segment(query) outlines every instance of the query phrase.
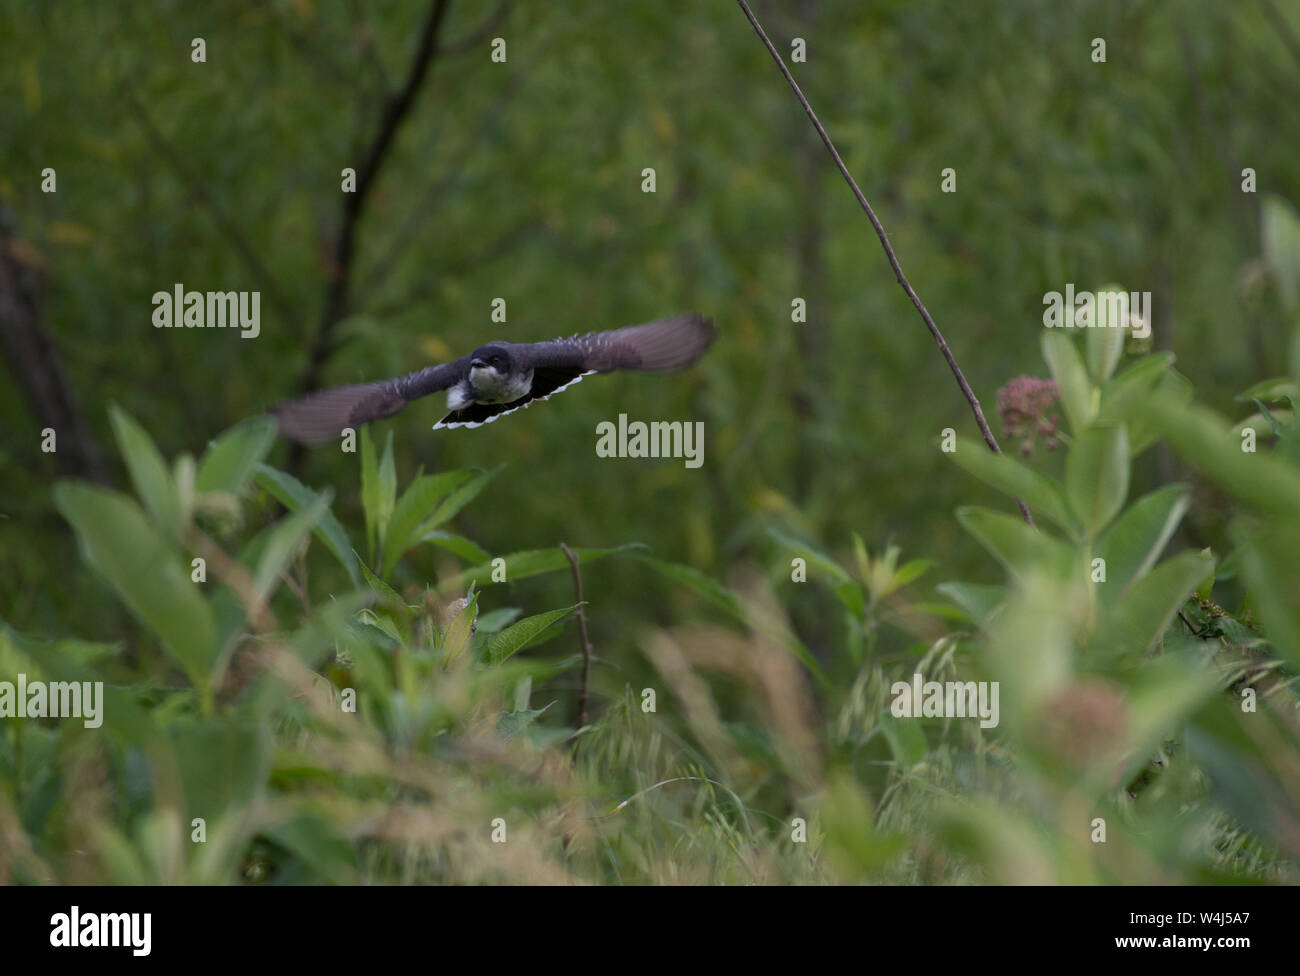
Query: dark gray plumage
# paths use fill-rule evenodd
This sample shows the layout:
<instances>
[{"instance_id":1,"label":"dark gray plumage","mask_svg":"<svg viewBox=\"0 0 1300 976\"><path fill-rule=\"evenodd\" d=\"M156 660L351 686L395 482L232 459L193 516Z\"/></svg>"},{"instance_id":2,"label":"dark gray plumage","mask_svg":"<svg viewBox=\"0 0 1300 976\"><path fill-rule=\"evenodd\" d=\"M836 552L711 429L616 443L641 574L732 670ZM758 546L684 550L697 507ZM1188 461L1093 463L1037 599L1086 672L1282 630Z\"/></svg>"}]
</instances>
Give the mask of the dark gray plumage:
<instances>
[{"instance_id":1,"label":"dark gray plumage","mask_svg":"<svg viewBox=\"0 0 1300 976\"><path fill-rule=\"evenodd\" d=\"M452 362L428 367L402 377L329 389L279 404L271 410L284 437L312 445L339 438L344 428L356 428L370 421L393 416L413 400L447 389L449 413L434 427L480 426L571 386L587 375L623 369L664 373L687 367L705 353L716 335L711 320L691 313L613 330L534 343L494 342Z\"/></svg>"}]
</instances>

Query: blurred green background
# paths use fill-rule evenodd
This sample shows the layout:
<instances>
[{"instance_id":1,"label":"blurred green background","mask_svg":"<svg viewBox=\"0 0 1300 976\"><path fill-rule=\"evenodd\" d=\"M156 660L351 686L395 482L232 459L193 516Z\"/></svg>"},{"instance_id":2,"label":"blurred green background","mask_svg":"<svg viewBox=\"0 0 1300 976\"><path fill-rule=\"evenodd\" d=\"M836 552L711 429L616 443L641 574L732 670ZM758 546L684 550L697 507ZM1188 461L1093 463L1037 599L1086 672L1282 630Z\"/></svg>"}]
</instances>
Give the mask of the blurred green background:
<instances>
[{"instance_id":1,"label":"blurred green background","mask_svg":"<svg viewBox=\"0 0 1300 976\"><path fill-rule=\"evenodd\" d=\"M1007 504L993 492L957 476L934 445L940 429L976 434L969 408L805 116L734 3L450 3L431 66L382 161L357 223L344 316L325 327L345 206L340 170L360 166L409 70L428 5L412 2L0 3L1 203L13 220L7 255L35 282L36 314L112 482L125 485L106 410L115 401L140 420L169 458L299 390L323 328L332 336L321 384L377 379L457 356L494 337L522 342L697 310L715 317L721 337L703 363L677 378L625 375L586 382L548 404L475 431L432 432L442 403L423 401L376 430L393 432L400 483L417 471L509 464L456 526L491 551L636 543L720 578L749 560L788 580L789 558L764 533L780 524L842 555L850 533L941 562L947 579L1001 577L951 516L958 503ZM1283 368L1286 334L1260 260L1258 196L1241 192L1241 169L1254 168L1260 191L1300 200L1300 115L1288 109L1300 91L1300 10L1291 2L757 2L753 6L782 52L803 37L808 59L791 67L888 230L907 273L947 338L997 430L995 390L1019 373L1041 375L1042 295L1072 282L1082 291L1112 281L1153 294L1155 348L1171 350L1202 401L1231 413L1238 390ZM42 418L19 382L0 383L0 608L9 624L32 636L131 637L130 618L83 564L48 491L68 455L40 453ZM586 581L593 643L617 659L628 622L667 622L681 594L630 563L609 559ZM262 335L250 342L229 331L152 328L150 296L179 282L191 289L261 291ZM633 419L704 420L706 463L597 459L595 425L623 412ZM343 524L360 524L357 461L330 447L309 451L298 474L311 487L333 486ZM826 593L809 588L786 608L816 654L838 640ZM1183 545L1220 544L1217 498L1206 490L1183 527ZM565 606L570 582L560 573L528 584L525 606ZM1133 497L1178 473L1163 446L1136 469ZM408 585L437 578L447 554L425 547L403 563ZM337 568L321 556L316 583L327 589ZM791 323L793 298L807 299L808 323ZM956 169L957 193L939 192L943 168ZM490 60L492 37L506 39L506 63ZM1106 38L1107 63L1092 62L1093 37ZM57 171L57 193L40 192L44 168ZM507 299L507 323L490 320L495 297ZM190 61L194 37L206 40L206 64ZM641 192L643 168L656 170L657 192ZM268 460L286 468L287 443Z\"/></svg>"}]
</instances>

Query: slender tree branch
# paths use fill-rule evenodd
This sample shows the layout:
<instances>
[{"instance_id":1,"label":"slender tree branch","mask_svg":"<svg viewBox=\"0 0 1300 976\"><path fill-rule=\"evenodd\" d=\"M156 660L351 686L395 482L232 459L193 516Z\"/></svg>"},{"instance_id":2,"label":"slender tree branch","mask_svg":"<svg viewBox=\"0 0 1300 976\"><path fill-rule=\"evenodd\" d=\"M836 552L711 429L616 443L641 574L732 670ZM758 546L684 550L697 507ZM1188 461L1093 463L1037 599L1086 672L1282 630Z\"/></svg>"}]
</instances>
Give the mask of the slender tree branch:
<instances>
[{"instance_id":1,"label":"slender tree branch","mask_svg":"<svg viewBox=\"0 0 1300 976\"><path fill-rule=\"evenodd\" d=\"M318 386L323 367L333 349L333 329L348 315L351 282L358 226L371 191L395 141L399 129L411 110L422 83L435 60L439 33L444 20L449 0L433 0L419 37L404 83L401 88L385 105L379 127L357 172L355 191L344 195L344 209L342 225L333 251L329 285L321 321L310 349L308 363L299 383L299 392L308 394ZM295 444L288 459L290 472L300 469L305 455L301 444Z\"/></svg>"},{"instance_id":2,"label":"slender tree branch","mask_svg":"<svg viewBox=\"0 0 1300 976\"><path fill-rule=\"evenodd\" d=\"M580 642L583 656L583 664L579 694L577 705L579 729L587 724L588 711L589 678L592 653L592 648L589 640L584 609L584 598L578 556L562 541L560 547L570 563L575 587Z\"/></svg>"},{"instance_id":3,"label":"slender tree branch","mask_svg":"<svg viewBox=\"0 0 1300 976\"><path fill-rule=\"evenodd\" d=\"M8 208L0 205L0 349L38 427L51 427L57 434L55 458L63 472L106 484L110 481L102 453L80 409L73 385L68 379L55 342L40 315L38 293L39 255L18 235L15 219ZM27 439L33 450L41 438L36 434Z\"/></svg>"},{"instance_id":4,"label":"slender tree branch","mask_svg":"<svg viewBox=\"0 0 1300 976\"><path fill-rule=\"evenodd\" d=\"M415 235L436 210L440 202L461 177L468 161L480 147L490 127L498 124L504 109L522 87L526 76L525 71L517 71L510 79L498 95L491 109L485 113L473 137L467 139L444 173L431 183L391 240L358 290L360 302L367 302L378 292L382 283L397 265L399 258Z\"/></svg>"},{"instance_id":5,"label":"slender tree branch","mask_svg":"<svg viewBox=\"0 0 1300 976\"><path fill-rule=\"evenodd\" d=\"M883 226L843 161L827 132L778 52L745 0L737 0L741 9L795 94L848 185L873 226L897 280L923 320L948 364L961 390L971 407L980 430L989 448L997 455L1002 452L986 420L978 399L964 376L942 334L907 278L902 269ZM1018 508L1026 522L1033 526L1033 519L1025 503L1017 499Z\"/></svg>"}]
</instances>

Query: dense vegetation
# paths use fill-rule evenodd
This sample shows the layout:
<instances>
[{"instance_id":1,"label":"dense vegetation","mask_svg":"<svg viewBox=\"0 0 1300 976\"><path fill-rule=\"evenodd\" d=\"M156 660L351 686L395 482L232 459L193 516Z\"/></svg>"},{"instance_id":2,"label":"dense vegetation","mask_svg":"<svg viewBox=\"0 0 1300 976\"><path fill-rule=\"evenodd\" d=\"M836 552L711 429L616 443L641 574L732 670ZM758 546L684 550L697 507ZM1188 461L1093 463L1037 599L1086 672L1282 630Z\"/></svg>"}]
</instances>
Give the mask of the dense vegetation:
<instances>
[{"instance_id":1,"label":"dense vegetation","mask_svg":"<svg viewBox=\"0 0 1300 976\"><path fill-rule=\"evenodd\" d=\"M424 4L64 4L6 9L0 35L17 68L4 77L3 328L45 333L75 401L55 453L41 451L47 418L17 341L3 350L16 381L0 393L0 680L104 681L104 722L0 719L0 880L32 882L1099 882L1296 881L1300 848L1300 429L1300 176L1289 159L1300 118L1278 107L1300 82L1299 18L1272 5L877 3L756 4L779 47L805 37L809 59L793 65L988 410L1007 453L994 456L806 119L734 4L502 4L501 13L450 2L430 66L353 223L339 171L361 165L405 79L429 11ZM378 378L463 353L492 335L520 341L624 324L692 308L714 315L722 337L700 366L681 376L599 378L479 431L432 432L436 402L361 432L355 449L291 454L261 410L308 385ZM1113 282L1154 295L1149 341L1116 329L1044 330L1043 294ZM192 289L261 290L262 334L152 328L150 296L179 282ZM618 416L705 421L705 463L597 458L595 426ZM894 682L926 679L999 682L1000 723L892 714Z\"/></svg>"}]
</instances>

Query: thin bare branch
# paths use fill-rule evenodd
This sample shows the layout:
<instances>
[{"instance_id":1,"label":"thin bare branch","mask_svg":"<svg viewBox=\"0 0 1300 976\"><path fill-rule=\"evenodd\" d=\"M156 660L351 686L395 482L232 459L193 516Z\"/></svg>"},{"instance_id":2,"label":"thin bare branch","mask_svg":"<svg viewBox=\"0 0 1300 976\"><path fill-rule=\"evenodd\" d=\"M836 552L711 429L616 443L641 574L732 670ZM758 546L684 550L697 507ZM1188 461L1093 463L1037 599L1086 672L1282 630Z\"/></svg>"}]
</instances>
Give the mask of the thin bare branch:
<instances>
[{"instance_id":1,"label":"thin bare branch","mask_svg":"<svg viewBox=\"0 0 1300 976\"><path fill-rule=\"evenodd\" d=\"M833 142L783 60L745 0L737 0L741 9L795 94L818 133L840 172L873 226L897 280L921 317L948 364L961 390L971 407L980 430L989 448L997 455L1002 452L986 420L978 399L963 374L937 325L913 288L902 269L883 226L843 161ZM1033 526L1033 519L1025 503L1017 500L1018 507L1026 522Z\"/></svg>"},{"instance_id":2,"label":"thin bare branch","mask_svg":"<svg viewBox=\"0 0 1300 976\"><path fill-rule=\"evenodd\" d=\"M333 329L347 315L358 226L370 193L395 141L396 135L412 107L421 85L435 59L438 35L448 6L448 0L434 0L424 24L403 86L385 105L379 127L357 172L356 191L345 195L343 221L333 252L330 284L322 319L310 351L308 365L299 385L301 392L309 392L317 386L321 370L332 349Z\"/></svg>"}]
</instances>

